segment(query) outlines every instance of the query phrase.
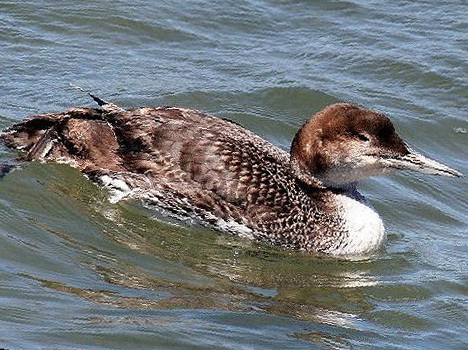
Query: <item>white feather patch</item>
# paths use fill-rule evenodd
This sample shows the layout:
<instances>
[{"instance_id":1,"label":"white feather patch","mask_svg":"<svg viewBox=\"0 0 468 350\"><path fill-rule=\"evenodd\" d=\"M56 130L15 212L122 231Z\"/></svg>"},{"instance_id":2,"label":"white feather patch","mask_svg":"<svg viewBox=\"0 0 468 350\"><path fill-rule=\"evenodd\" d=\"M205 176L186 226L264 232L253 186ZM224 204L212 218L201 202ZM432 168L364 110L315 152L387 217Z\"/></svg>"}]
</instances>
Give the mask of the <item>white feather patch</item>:
<instances>
[{"instance_id":1,"label":"white feather patch","mask_svg":"<svg viewBox=\"0 0 468 350\"><path fill-rule=\"evenodd\" d=\"M110 203L116 203L124 198L128 197L132 191L128 185L122 180L113 178L107 175L102 175L100 179L103 185L109 188L111 195L109 199Z\"/></svg>"},{"instance_id":2,"label":"white feather patch","mask_svg":"<svg viewBox=\"0 0 468 350\"><path fill-rule=\"evenodd\" d=\"M337 195L337 200L341 214L345 222L345 227L348 232L346 239L340 245L332 254L341 255L359 255L369 253L378 249L383 242L385 237L385 231L383 223L376 211L368 204L364 201L359 201L348 196L344 195Z\"/></svg>"}]
</instances>

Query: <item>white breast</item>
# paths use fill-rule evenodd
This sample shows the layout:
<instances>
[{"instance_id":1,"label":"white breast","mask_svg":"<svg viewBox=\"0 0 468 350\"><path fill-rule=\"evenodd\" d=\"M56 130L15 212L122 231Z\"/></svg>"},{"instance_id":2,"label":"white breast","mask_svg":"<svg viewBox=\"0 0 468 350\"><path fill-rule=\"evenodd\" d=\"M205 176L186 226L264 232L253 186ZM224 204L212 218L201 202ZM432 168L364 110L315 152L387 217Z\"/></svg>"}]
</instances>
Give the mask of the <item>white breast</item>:
<instances>
[{"instance_id":1,"label":"white breast","mask_svg":"<svg viewBox=\"0 0 468 350\"><path fill-rule=\"evenodd\" d=\"M341 216L344 220L345 229L349 232L347 236L332 253L336 255L359 255L369 253L379 248L385 237L385 231L383 223L376 211L366 202L364 198L358 200L345 195L337 195L336 199Z\"/></svg>"}]
</instances>

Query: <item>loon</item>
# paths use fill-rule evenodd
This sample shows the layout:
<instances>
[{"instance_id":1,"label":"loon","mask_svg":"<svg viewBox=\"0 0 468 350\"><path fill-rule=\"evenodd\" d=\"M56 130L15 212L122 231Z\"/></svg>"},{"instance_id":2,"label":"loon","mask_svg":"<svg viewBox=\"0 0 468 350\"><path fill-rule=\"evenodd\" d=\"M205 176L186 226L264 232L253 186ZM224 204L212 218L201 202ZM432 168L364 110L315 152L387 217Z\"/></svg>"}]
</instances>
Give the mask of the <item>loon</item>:
<instances>
[{"instance_id":1,"label":"loon","mask_svg":"<svg viewBox=\"0 0 468 350\"><path fill-rule=\"evenodd\" d=\"M0 140L7 146L24 151L22 159L26 161L40 160L66 163L78 169L94 182L110 189L113 202L125 199L138 200L171 216L199 222L209 227L248 237L280 247L339 256L368 254L379 248L385 237L384 225L378 214L357 190L357 183L364 178L383 175L398 170L411 170L428 174L461 177L461 173L422 155L409 148L396 132L390 119L381 113L349 103L339 103L328 106L307 120L294 137L289 154L234 122L190 109L171 107L124 109L90 94L100 104L99 108L73 108L60 113L36 115L6 129L0 135Z\"/></svg>"}]
</instances>

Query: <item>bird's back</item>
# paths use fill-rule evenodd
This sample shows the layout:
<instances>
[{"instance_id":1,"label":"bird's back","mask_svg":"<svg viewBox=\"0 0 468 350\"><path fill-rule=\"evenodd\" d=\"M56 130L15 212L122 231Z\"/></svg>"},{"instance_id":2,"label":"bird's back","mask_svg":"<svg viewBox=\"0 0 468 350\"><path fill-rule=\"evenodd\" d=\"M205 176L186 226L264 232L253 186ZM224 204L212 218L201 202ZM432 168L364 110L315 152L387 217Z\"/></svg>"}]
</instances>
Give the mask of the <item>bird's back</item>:
<instances>
[{"instance_id":1,"label":"bird's back","mask_svg":"<svg viewBox=\"0 0 468 350\"><path fill-rule=\"evenodd\" d=\"M116 198L129 197L139 199L182 217L196 217L209 224L224 230L247 234L282 245L299 246L298 240L305 240L305 231L314 232L309 210L320 204L300 188L296 179L290 172L289 155L253 133L234 123L193 110L174 108L143 108L126 111L109 111L87 108L75 108L63 113L36 116L9 129L1 136L7 144L26 150L28 159L36 159L65 162L79 169L93 180L104 184L116 193ZM295 231L302 231L302 235L297 235Z\"/></svg>"}]
</instances>

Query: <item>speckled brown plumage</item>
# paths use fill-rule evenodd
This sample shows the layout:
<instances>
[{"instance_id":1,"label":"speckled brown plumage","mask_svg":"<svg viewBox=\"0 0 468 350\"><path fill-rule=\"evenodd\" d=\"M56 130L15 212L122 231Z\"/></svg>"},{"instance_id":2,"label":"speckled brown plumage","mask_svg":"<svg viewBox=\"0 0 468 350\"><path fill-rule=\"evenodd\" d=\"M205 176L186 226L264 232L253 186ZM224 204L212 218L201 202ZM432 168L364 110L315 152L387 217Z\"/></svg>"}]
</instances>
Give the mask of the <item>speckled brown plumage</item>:
<instances>
[{"instance_id":1,"label":"speckled brown plumage","mask_svg":"<svg viewBox=\"0 0 468 350\"><path fill-rule=\"evenodd\" d=\"M93 180L99 182L102 175L109 175L113 178L123 180L134 191L131 197L137 198L182 216L193 216L216 227L218 218L251 228L253 237L286 247L316 251L328 246L340 234L339 216L326 214L325 207L332 205L323 194L332 190L309 186L291 174L288 154L247 130L229 121L207 115L197 111L174 108L143 108L121 112L107 112L101 109L75 108L63 113L36 116L9 129L2 137L6 144L27 151L26 158L66 162L79 169Z\"/></svg>"}]
</instances>

